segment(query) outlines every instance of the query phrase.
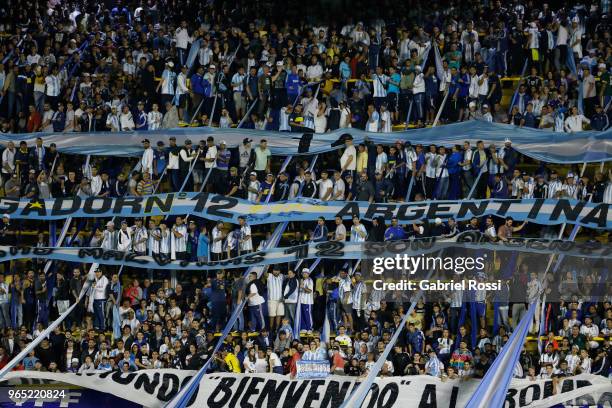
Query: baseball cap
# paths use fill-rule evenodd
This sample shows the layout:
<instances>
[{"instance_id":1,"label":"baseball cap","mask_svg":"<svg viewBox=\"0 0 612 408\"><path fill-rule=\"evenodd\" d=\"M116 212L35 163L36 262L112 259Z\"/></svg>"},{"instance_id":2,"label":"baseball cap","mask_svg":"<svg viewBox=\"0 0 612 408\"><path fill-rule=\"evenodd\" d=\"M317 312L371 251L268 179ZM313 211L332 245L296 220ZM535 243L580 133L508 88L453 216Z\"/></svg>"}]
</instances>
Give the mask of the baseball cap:
<instances>
[{"instance_id":1,"label":"baseball cap","mask_svg":"<svg viewBox=\"0 0 612 408\"><path fill-rule=\"evenodd\" d=\"M303 268L302 271L302 273L310 273L310 269L308 268Z\"/></svg>"},{"instance_id":2,"label":"baseball cap","mask_svg":"<svg viewBox=\"0 0 612 408\"><path fill-rule=\"evenodd\" d=\"M141 143L150 143L149 139L145 139L141 141L143 142Z\"/></svg>"},{"instance_id":3,"label":"baseball cap","mask_svg":"<svg viewBox=\"0 0 612 408\"><path fill-rule=\"evenodd\" d=\"M243 140L243 144L245 145L252 142L253 140L248 138L244 138Z\"/></svg>"},{"instance_id":4,"label":"baseball cap","mask_svg":"<svg viewBox=\"0 0 612 408\"><path fill-rule=\"evenodd\" d=\"M210 64L209 67L209 68L216 69L216 66L214 64Z\"/></svg>"},{"instance_id":5,"label":"baseball cap","mask_svg":"<svg viewBox=\"0 0 612 408\"><path fill-rule=\"evenodd\" d=\"M257 176L257 173L253 171L253 172L250 173L251 176Z\"/></svg>"},{"instance_id":6,"label":"baseball cap","mask_svg":"<svg viewBox=\"0 0 612 408\"><path fill-rule=\"evenodd\" d=\"M277 61L276 64L278 66L282 66L284 65L283 61Z\"/></svg>"},{"instance_id":7,"label":"baseball cap","mask_svg":"<svg viewBox=\"0 0 612 408\"><path fill-rule=\"evenodd\" d=\"M226 145L227 144L225 140L222 140L220 143L220 145Z\"/></svg>"},{"instance_id":8,"label":"baseball cap","mask_svg":"<svg viewBox=\"0 0 612 408\"><path fill-rule=\"evenodd\" d=\"M189 145L193 143L192 142L190 139L186 139L185 141L185 145Z\"/></svg>"}]
</instances>

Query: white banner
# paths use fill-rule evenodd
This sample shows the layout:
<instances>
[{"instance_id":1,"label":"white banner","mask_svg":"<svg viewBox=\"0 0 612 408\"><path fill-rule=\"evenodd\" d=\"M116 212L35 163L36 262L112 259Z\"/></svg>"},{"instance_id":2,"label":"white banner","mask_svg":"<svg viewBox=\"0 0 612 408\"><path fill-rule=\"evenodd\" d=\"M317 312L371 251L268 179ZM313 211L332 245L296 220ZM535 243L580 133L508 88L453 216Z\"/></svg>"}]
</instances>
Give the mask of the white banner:
<instances>
[{"instance_id":1,"label":"white banner","mask_svg":"<svg viewBox=\"0 0 612 408\"><path fill-rule=\"evenodd\" d=\"M272 374L257 374L253 375L220 373L205 375L189 406L214 408L231 407L267 407L271 408L338 407L348 396L358 384L358 378L332 375L326 379L292 380L287 376ZM79 386L110 394L150 408L162 408L193 375L194 371L164 369L160 370L144 370L126 374L111 372L82 375L27 371L11 372L4 377L12 385L38 383L42 380L56 381ZM403 376L377 379L363 404L363 408L456 408L463 407L478 384L478 380L452 380L445 381L428 376ZM554 395L552 380L512 380L507 394L505 408L526 407L547 408L561 403L567 406L591 406L612 407L612 385L610 380L594 375L580 375L560 381ZM14 399L15 404L20 404L20 400Z\"/></svg>"}]
</instances>

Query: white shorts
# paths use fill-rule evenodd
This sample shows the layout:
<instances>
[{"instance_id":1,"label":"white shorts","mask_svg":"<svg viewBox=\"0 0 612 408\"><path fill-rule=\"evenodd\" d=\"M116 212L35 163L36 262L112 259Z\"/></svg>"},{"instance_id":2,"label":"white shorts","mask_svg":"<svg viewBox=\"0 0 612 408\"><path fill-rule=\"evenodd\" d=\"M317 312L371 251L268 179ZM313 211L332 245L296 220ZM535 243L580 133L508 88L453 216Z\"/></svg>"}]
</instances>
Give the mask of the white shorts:
<instances>
[{"instance_id":1,"label":"white shorts","mask_svg":"<svg viewBox=\"0 0 612 408\"><path fill-rule=\"evenodd\" d=\"M268 300L268 313L269 317L284 316L285 312L284 309L284 305L283 301L277 300Z\"/></svg>"}]
</instances>

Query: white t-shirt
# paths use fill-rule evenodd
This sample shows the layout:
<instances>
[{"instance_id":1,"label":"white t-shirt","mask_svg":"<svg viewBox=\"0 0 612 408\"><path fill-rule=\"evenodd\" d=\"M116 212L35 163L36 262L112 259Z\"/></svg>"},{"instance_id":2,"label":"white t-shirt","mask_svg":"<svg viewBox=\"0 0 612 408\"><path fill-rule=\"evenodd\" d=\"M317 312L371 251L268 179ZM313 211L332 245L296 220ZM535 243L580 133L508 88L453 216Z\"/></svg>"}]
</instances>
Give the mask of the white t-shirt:
<instances>
[{"instance_id":1,"label":"white t-shirt","mask_svg":"<svg viewBox=\"0 0 612 408\"><path fill-rule=\"evenodd\" d=\"M205 156L206 159L214 159L216 160L210 162L206 161L205 164L205 168L209 168L208 169L216 167L217 148L216 146L212 146L208 148L208 149Z\"/></svg>"},{"instance_id":2,"label":"white t-shirt","mask_svg":"<svg viewBox=\"0 0 612 408\"><path fill-rule=\"evenodd\" d=\"M380 113L381 118L380 131L383 132L388 133L392 131L392 129L391 116L389 111L385 111Z\"/></svg>"},{"instance_id":3,"label":"white t-shirt","mask_svg":"<svg viewBox=\"0 0 612 408\"><path fill-rule=\"evenodd\" d=\"M478 85L478 94L481 95L488 95L489 90L488 79L484 74L479 76L478 80L481 81L482 79L482 84Z\"/></svg>"},{"instance_id":4,"label":"white t-shirt","mask_svg":"<svg viewBox=\"0 0 612 408\"><path fill-rule=\"evenodd\" d=\"M253 284L251 284L249 288L249 294L254 294L254 296L250 296L248 299L248 305L251 306L257 306L263 304L265 300L258 291L257 285Z\"/></svg>"},{"instance_id":5,"label":"white t-shirt","mask_svg":"<svg viewBox=\"0 0 612 408\"><path fill-rule=\"evenodd\" d=\"M425 154L426 166L425 173L427 178L435 178L436 176L436 170L435 161L436 153L429 152Z\"/></svg>"},{"instance_id":6,"label":"white t-shirt","mask_svg":"<svg viewBox=\"0 0 612 408\"><path fill-rule=\"evenodd\" d=\"M332 199L333 195L333 182L329 178L325 180L321 179L318 181L319 187L319 197L321 200L328 201ZM324 196L328 193L326 192L330 189L332 189L332 193L331 193L326 197Z\"/></svg>"},{"instance_id":7,"label":"white t-shirt","mask_svg":"<svg viewBox=\"0 0 612 408\"><path fill-rule=\"evenodd\" d=\"M350 170L355 171L357 162L356 157L357 159L356 148L352 145L348 146L347 146L342 155L340 159L340 162L341 168L345 168L346 165L346 170ZM352 155L352 162L347 165L348 160Z\"/></svg>"}]
</instances>

